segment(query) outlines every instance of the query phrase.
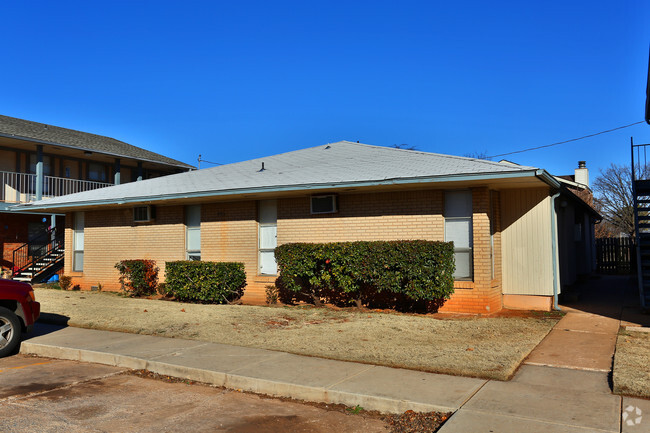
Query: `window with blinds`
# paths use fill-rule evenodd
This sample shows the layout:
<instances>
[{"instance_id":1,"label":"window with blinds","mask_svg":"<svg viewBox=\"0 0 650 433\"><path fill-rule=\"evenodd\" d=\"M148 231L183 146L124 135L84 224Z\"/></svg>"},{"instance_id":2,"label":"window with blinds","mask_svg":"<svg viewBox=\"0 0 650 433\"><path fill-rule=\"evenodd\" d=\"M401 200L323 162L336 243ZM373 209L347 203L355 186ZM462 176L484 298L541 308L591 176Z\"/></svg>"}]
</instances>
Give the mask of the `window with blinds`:
<instances>
[{"instance_id":1,"label":"window with blinds","mask_svg":"<svg viewBox=\"0 0 650 433\"><path fill-rule=\"evenodd\" d=\"M472 233L472 196L471 191L465 190L459 191L446 191L445 196L444 216L445 224L445 241L453 241L454 245L456 268L454 275L455 280L471 280L473 276L473 259L472 248L473 244Z\"/></svg>"},{"instance_id":2,"label":"window with blinds","mask_svg":"<svg viewBox=\"0 0 650 433\"><path fill-rule=\"evenodd\" d=\"M259 202L259 273L262 275L277 275L277 266L275 258L274 251L277 245L277 200L264 200Z\"/></svg>"},{"instance_id":3,"label":"window with blinds","mask_svg":"<svg viewBox=\"0 0 650 433\"><path fill-rule=\"evenodd\" d=\"M75 212L74 215L73 238L73 271L78 272L83 272L84 252L84 233L85 219L84 212Z\"/></svg>"},{"instance_id":4,"label":"window with blinds","mask_svg":"<svg viewBox=\"0 0 650 433\"><path fill-rule=\"evenodd\" d=\"M201 261L201 230L200 226L201 222L201 205L191 205L185 207L186 237L186 259L190 260Z\"/></svg>"}]
</instances>

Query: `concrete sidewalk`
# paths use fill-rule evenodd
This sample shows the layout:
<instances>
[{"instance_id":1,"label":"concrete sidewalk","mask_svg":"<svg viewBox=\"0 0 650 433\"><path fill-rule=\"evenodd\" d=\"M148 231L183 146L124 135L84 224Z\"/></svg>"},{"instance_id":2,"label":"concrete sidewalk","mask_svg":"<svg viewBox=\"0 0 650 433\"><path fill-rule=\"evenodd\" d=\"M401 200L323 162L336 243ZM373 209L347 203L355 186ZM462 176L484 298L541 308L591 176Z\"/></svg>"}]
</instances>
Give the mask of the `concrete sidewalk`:
<instances>
[{"instance_id":1,"label":"concrete sidewalk","mask_svg":"<svg viewBox=\"0 0 650 433\"><path fill-rule=\"evenodd\" d=\"M64 328L37 323L34 337L22 342L21 353L55 358L97 363L134 369L145 369L159 374L179 377L245 391L312 401L338 403L391 413L400 413L407 410L454 412L473 396L488 381L479 379L436 374L303 356L267 350L196 341L69 327Z\"/></svg>"},{"instance_id":2,"label":"concrete sidewalk","mask_svg":"<svg viewBox=\"0 0 650 433\"><path fill-rule=\"evenodd\" d=\"M556 432L560 433L597 432L650 432L650 401L612 395L609 382L618 331L623 316L632 317L625 312L631 302L624 301L629 293L633 292L633 282L627 277L604 277L584 285L581 301L561 308L567 313L547 336L530 354L511 382L490 382L457 411L441 429L439 433L484 432ZM626 421L638 419L637 409L643 414L637 423L630 425Z\"/></svg>"}]
</instances>

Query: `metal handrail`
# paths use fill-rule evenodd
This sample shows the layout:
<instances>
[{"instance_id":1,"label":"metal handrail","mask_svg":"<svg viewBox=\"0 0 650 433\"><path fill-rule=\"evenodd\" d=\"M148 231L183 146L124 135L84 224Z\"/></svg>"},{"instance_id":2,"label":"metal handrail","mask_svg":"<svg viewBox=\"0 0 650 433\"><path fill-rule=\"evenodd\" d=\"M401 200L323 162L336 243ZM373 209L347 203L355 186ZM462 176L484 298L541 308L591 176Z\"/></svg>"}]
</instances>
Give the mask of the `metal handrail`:
<instances>
[{"instance_id":1,"label":"metal handrail","mask_svg":"<svg viewBox=\"0 0 650 433\"><path fill-rule=\"evenodd\" d=\"M635 145L632 137L630 138L631 148L631 177L633 197L635 234L636 240L637 266L637 281L640 299L640 303L643 309L646 307L644 284L643 269L641 250L641 242L639 226L639 208L636 185L637 180L643 180L648 171L647 168L647 155L646 148L649 144L641 144ZM643 147L643 166L640 165L641 152L640 151ZM635 165L635 149L637 153L638 173Z\"/></svg>"},{"instance_id":2,"label":"metal handrail","mask_svg":"<svg viewBox=\"0 0 650 433\"><path fill-rule=\"evenodd\" d=\"M650 143L634 144L632 137L630 140L631 141L632 165L632 180L646 180L650 175L648 168L648 160L647 149ZM636 153L636 160L637 164L635 164L635 151Z\"/></svg>"},{"instance_id":3,"label":"metal handrail","mask_svg":"<svg viewBox=\"0 0 650 433\"><path fill-rule=\"evenodd\" d=\"M13 251L13 262L12 277L16 277L30 268L34 264L46 257L50 255L56 250L63 247L64 243L64 234L60 232L55 227L48 230L44 233L36 238L22 245ZM41 245L34 250L30 247Z\"/></svg>"},{"instance_id":4,"label":"metal handrail","mask_svg":"<svg viewBox=\"0 0 650 433\"><path fill-rule=\"evenodd\" d=\"M23 203L27 203L36 200L36 192L37 174L10 172L0 171L0 201L4 202ZM43 176L43 198L54 197L112 186L112 184L108 183L84 180L65 178L50 176Z\"/></svg>"}]
</instances>

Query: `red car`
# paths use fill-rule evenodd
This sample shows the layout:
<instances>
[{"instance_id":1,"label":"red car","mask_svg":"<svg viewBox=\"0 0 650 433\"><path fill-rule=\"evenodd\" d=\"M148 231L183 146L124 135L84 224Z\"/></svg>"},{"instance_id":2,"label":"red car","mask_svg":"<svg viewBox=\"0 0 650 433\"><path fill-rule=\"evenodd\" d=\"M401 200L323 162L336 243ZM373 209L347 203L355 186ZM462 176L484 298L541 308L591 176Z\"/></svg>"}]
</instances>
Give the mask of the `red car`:
<instances>
[{"instance_id":1,"label":"red car","mask_svg":"<svg viewBox=\"0 0 650 433\"><path fill-rule=\"evenodd\" d=\"M12 353L21 340L22 332L29 332L40 315L40 304L35 301L34 292L30 284L16 281L0 279L0 357L6 356Z\"/></svg>"}]
</instances>

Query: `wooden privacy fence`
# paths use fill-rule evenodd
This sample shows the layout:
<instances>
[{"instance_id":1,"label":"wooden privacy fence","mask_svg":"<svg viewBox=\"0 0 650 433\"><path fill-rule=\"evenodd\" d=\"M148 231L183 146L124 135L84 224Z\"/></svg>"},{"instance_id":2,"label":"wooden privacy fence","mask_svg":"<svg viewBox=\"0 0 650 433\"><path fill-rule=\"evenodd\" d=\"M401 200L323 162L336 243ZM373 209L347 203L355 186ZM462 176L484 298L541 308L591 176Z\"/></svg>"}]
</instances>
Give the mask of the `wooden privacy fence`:
<instances>
[{"instance_id":1,"label":"wooden privacy fence","mask_svg":"<svg viewBox=\"0 0 650 433\"><path fill-rule=\"evenodd\" d=\"M635 243L633 238L598 238L596 242L597 271L601 273L614 274L628 274L636 272L636 250Z\"/></svg>"}]
</instances>

